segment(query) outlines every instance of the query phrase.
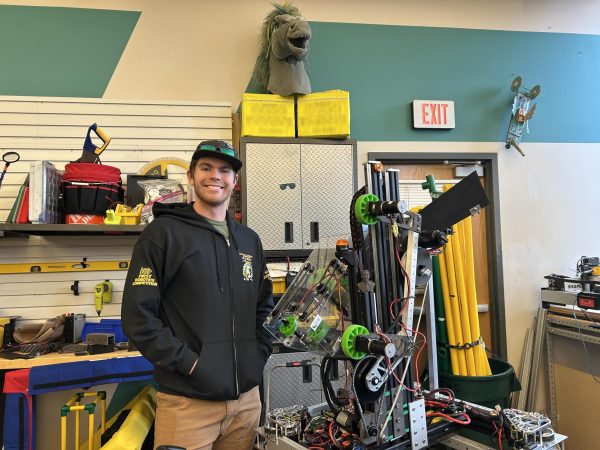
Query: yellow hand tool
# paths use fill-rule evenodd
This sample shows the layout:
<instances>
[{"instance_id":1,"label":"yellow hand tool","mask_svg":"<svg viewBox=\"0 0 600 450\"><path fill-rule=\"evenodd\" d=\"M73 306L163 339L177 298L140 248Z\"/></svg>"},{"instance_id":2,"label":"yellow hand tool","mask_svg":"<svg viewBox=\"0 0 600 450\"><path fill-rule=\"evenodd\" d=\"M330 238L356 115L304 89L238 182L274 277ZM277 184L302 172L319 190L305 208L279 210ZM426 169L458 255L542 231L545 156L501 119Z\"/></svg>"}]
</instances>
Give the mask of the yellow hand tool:
<instances>
[{"instance_id":1,"label":"yellow hand tool","mask_svg":"<svg viewBox=\"0 0 600 450\"><path fill-rule=\"evenodd\" d=\"M108 280L103 281L103 282L96 284L94 291L95 299L95 309L99 317L103 308L103 303L110 303L112 300L112 292L113 284Z\"/></svg>"}]
</instances>

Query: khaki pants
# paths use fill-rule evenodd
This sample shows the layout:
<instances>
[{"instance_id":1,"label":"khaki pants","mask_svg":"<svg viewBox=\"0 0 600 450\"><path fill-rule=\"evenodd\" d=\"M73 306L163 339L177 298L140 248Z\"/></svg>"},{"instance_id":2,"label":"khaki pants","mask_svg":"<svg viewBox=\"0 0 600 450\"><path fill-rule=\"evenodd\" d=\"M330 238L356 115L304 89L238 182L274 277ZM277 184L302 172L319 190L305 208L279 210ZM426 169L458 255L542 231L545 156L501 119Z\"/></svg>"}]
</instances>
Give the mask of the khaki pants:
<instances>
[{"instance_id":1,"label":"khaki pants","mask_svg":"<svg viewBox=\"0 0 600 450\"><path fill-rule=\"evenodd\" d=\"M252 450L260 417L261 407L258 386L249 391L241 395L238 400L222 401L209 401L166 394L161 392L157 392L157 404L154 447L161 445L169 445L183 447L189 450Z\"/></svg>"}]
</instances>

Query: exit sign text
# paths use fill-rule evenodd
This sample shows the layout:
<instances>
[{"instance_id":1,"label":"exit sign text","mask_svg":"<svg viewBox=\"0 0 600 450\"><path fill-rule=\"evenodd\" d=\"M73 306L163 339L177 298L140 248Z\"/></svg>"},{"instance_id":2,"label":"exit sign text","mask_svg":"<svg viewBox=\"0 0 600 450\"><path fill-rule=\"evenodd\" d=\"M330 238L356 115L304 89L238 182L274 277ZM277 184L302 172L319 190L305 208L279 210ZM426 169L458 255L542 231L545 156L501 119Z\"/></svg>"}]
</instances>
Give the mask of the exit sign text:
<instances>
[{"instance_id":1,"label":"exit sign text","mask_svg":"<svg viewBox=\"0 0 600 450\"><path fill-rule=\"evenodd\" d=\"M454 101L428 100L413 100L413 128L427 128L450 129L455 128Z\"/></svg>"}]
</instances>

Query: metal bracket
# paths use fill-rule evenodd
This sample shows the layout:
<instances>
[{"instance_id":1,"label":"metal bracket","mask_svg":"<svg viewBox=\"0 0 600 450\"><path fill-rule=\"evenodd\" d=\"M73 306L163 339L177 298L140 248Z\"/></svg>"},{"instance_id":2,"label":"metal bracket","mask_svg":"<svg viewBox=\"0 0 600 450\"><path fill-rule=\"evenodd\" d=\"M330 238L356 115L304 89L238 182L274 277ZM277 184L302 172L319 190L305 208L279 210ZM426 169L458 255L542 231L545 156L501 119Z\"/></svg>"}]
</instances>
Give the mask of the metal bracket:
<instances>
[{"instance_id":1,"label":"metal bracket","mask_svg":"<svg viewBox=\"0 0 600 450\"><path fill-rule=\"evenodd\" d=\"M409 404L410 433L411 445L411 449L415 450L427 447L428 445L428 439L426 418L425 403L424 399L420 399L410 403Z\"/></svg>"}]
</instances>

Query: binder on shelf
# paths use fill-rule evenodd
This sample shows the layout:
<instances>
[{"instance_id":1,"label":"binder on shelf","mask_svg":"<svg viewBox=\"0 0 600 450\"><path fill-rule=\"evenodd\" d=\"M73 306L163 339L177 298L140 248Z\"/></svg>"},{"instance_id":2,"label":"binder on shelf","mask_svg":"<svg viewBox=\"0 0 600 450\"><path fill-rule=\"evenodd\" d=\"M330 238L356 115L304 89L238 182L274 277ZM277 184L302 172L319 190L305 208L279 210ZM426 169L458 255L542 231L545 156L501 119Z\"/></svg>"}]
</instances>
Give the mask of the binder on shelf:
<instances>
[{"instance_id":1,"label":"binder on shelf","mask_svg":"<svg viewBox=\"0 0 600 450\"><path fill-rule=\"evenodd\" d=\"M56 169L53 164L48 161L35 161L30 164L29 209L29 219L32 223L45 224L54 224L62 222L61 217L58 211L60 184L62 177L62 172Z\"/></svg>"},{"instance_id":2,"label":"binder on shelf","mask_svg":"<svg viewBox=\"0 0 600 450\"><path fill-rule=\"evenodd\" d=\"M29 188L30 187L26 186L21 187L23 192L21 198L20 205L18 211L16 215L16 219L14 223L21 224L29 223Z\"/></svg>"}]
</instances>

